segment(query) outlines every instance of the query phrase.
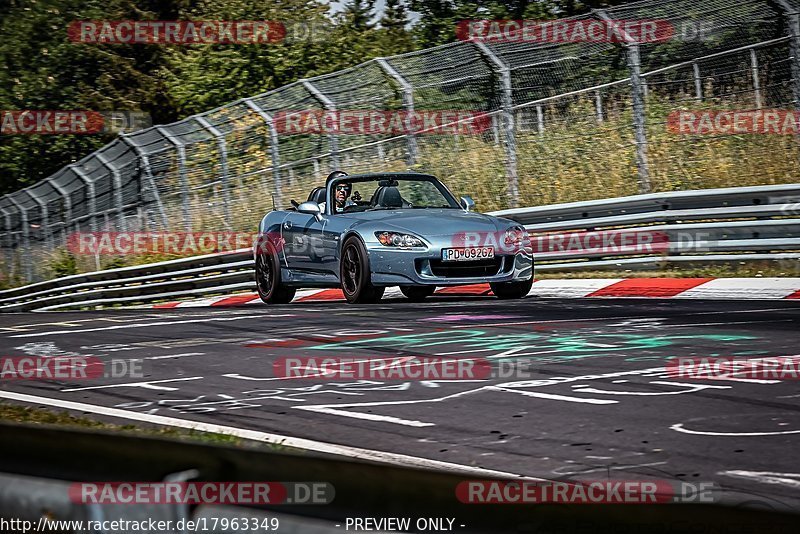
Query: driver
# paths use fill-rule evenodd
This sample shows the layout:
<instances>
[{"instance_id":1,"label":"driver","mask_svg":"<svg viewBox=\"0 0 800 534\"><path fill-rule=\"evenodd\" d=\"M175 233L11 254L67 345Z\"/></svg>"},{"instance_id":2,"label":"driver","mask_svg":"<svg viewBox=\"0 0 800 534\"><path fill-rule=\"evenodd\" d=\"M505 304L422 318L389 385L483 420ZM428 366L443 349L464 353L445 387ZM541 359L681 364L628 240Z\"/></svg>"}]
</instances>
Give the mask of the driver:
<instances>
[{"instance_id":1,"label":"driver","mask_svg":"<svg viewBox=\"0 0 800 534\"><path fill-rule=\"evenodd\" d=\"M353 201L349 200L352 190L352 183L340 182L335 187L334 193L335 205L334 213L338 213L341 212L348 206L356 205ZM348 176L347 172L337 170L330 173L326 179L326 183L331 180L339 177ZM325 213L326 207L326 203L320 203L320 209Z\"/></svg>"}]
</instances>

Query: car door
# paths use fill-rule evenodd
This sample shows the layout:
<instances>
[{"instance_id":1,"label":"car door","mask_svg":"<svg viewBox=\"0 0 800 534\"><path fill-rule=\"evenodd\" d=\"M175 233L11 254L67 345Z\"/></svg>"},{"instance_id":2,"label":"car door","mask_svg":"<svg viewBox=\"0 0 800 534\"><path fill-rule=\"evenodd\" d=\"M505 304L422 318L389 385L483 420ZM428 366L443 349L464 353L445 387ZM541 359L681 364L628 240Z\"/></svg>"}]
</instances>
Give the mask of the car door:
<instances>
[{"instance_id":1,"label":"car door","mask_svg":"<svg viewBox=\"0 0 800 534\"><path fill-rule=\"evenodd\" d=\"M282 225L282 234L287 265L290 270L298 272L317 273L322 273L327 270L325 266L327 257L323 244L323 229L327 222L327 218L319 221L312 215L295 212L291 212L284 221Z\"/></svg>"}]
</instances>

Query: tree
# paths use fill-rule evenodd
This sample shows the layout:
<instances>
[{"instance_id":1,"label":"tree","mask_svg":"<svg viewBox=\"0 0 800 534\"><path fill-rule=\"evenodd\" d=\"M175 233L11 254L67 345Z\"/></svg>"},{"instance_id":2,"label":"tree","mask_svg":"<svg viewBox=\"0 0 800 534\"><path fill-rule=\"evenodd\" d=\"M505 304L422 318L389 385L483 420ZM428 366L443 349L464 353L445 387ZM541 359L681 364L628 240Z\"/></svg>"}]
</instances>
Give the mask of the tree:
<instances>
[{"instance_id":1,"label":"tree","mask_svg":"<svg viewBox=\"0 0 800 534\"><path fill-rule=\"evenodd\" d=\"M349 0L344 7L344 12L353 29L357 31L362 31L371 29L375 26L372 22L375 15L374 11L375 5L375 0Z\"/></svg>"}]
</instances>

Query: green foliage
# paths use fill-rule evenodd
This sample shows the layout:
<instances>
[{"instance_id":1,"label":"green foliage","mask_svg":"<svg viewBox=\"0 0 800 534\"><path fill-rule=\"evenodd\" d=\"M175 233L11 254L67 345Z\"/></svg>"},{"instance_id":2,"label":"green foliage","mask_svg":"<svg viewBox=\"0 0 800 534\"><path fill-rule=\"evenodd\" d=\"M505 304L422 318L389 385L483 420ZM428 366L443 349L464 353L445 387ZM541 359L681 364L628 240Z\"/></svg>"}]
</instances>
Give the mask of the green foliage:
<instances>
[{"instance_id":1,"label":"green foliage","mask_svg":"<svg viewBox=\"0 0 800 534\"><path fill-rule=\"evenodd\" d=\"M52 258L49 263L49 267L55 277L59 277L73 275L79 272L77 261L75 255L64 249L57 249L54 253Z\"/></svg>"}]
</instances>

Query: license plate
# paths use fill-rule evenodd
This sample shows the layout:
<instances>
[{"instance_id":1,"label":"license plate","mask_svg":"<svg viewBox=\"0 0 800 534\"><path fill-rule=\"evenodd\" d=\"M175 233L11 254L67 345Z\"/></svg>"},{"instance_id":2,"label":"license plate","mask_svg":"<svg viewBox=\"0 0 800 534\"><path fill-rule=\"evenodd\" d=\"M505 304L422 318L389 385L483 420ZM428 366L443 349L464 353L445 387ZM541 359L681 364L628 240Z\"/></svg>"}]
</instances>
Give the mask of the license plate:
<instances>
[{"instance_id":1,"label":"license plate","mask_svg":"<svg viewBox=\"0 0 800 534\"><path fill-rule=\"evenodd\" d=\"M494 247L471 247L469 248L450 248L442 249L442 261L471 261L483 259L490 259L494 258Z\"/></svg>"}]
</instances>

